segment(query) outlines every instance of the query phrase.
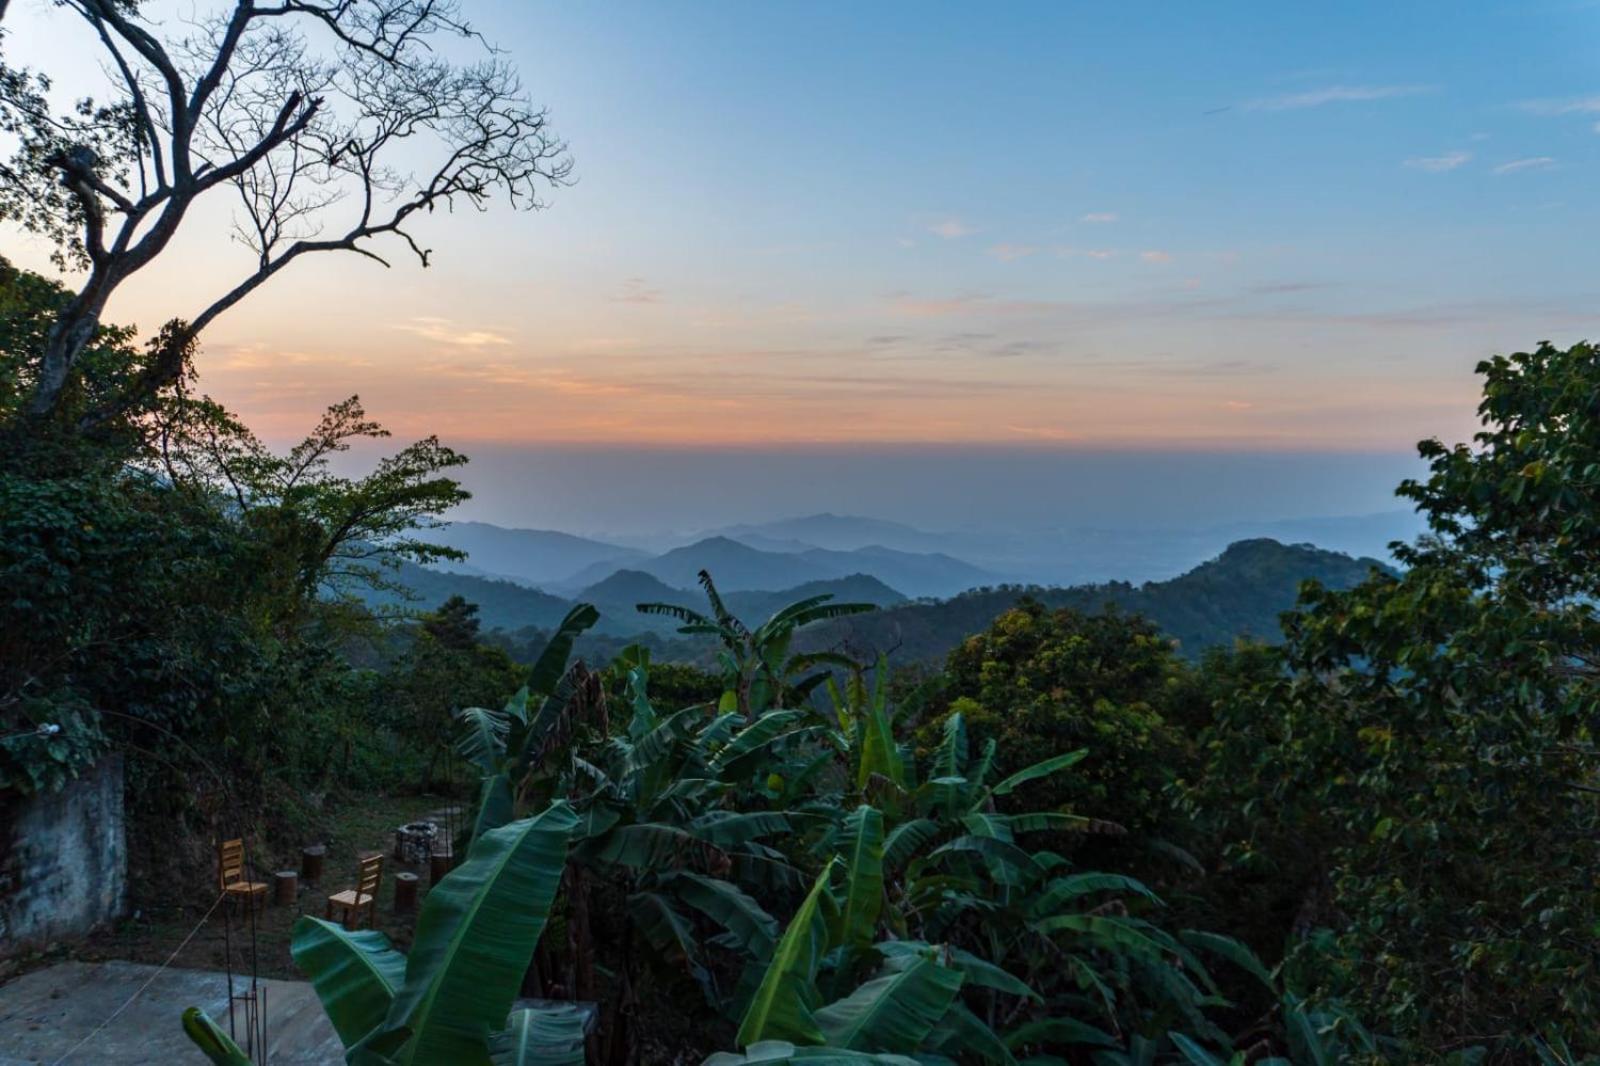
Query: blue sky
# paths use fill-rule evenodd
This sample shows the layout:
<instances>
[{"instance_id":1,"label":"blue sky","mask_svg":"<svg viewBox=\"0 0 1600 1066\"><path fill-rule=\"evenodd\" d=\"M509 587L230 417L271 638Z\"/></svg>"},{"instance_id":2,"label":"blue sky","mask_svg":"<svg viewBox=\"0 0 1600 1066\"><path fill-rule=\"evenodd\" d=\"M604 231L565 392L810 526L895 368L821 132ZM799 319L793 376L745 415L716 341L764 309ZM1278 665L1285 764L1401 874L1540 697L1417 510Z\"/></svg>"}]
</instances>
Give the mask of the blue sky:
<instances>
[{"instance_id":1,"label":"blue sky","mask_svg":"<svg viewBox=\"0 0 1600 1066\"><path fill-rule=\"evenodd\" d=\"M466 3L551 113L575 156L577 185L552 193L548 211L433 219L431 270L340 260L305 265L218 322L207 339L201 381L271 436L304 426L318 407L353 390L396 429L503 447L802 448L823 445L1402 453L1419 437L1472 432L1476 361L1496 351L1593 335L1599 277L1600 2L1196 5L648 3ZM149 325L186 310L173 295L231 268L221 206L165 263L130 286L114 313ZM77 45L75 27L37 2L18 1L15 48L61 59Z\"/></svg>"}]
</instances>

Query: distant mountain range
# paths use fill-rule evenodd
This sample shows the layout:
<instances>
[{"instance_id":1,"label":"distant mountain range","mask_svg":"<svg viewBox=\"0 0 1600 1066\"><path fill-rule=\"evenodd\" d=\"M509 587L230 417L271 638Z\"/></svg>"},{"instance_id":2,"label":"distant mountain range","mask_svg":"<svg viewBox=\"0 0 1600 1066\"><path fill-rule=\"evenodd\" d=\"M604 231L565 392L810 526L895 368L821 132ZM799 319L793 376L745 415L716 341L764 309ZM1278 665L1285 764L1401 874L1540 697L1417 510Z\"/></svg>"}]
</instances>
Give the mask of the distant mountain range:
<instances>
[{"instance_id":1,"label":"distant mountain range","mask_svg":"<svg viewBox=\"0 0 1600 1066\"><path fill-rule=\"evenodd\" d=\"M694 588L701 570L709 570L722 592L783 590L804 583L830 580L866 573L903 594L914 596L951 595L966 589L995 582L997 576L943 553L912 553L874 545L850 550L833 550L814 547L781 551L763 550L726 536L713 536L651 558L629 562L627 569L653 576L671 588ZM600 562L588 567L560 586L589 588L616 570L609 562Z\"/></svg>"},{"instance_id":2,"label":"distant mountain range","mask_svg":"<svg viewBox=\"0 0 1600 1066\"><path fill-rule=\"evenodd\" d=\"M801 576L821 561L933 557L882 549L770 553L724 538L713 538L610 572L566 597L510 581L402 565L397 578L418 594L410 606L429 609L455 593L479 605L483 628L514 633L551 629L577 601L595 604L602 619L587 641L593 653L627 639L649 639L661 659L705 660L711 648L707 641L678 637L674 619L637 613L638 603L667 602L705 611L704 595L693 586L693 571L709 566L731 611L751 624L759 623L786 604L811 595L832 594L837 602L870 602L883 609L805 630L797 646L807 648L842 647L864 657L891 649L900 662L937 660L1026 595L1052 606L1095 612L1111 607L1148 616L1190 656L1242 636L1271 641L1279 639L1278 615L1294 605L1301 581L1314 578L1333 588L1350 587L1384 564L1375 558L1357 558L1305 544L1287 545L1265 538L1235 542L1215 558L1173 579L1139 584L1114 582L1063 587L1013 584L970 590L946 599L911 600L877 575L860 573L803 580L777 590L737 588L736 575L752 580ZM367 593L369 603L393 607L406 602L394 592ZM770 569L773 554L792 556L789 570ZM717 565L731 562L746 568L728 576ZM652 571L652 567L684 582L681 586Z\"/></svg>"},{"instance_id":3,"label":"distant mountain range","mask_svg":"<svg viewBox=\"0 0 1600 1066\"><path fill-rule=\"evenodd\" d=\"M842 516L829 513L811 515L757 524L736 525L710 531L705 536L722 536L774 551L819 548L837 551L848 551L871 546L879 546L906 552L937 552L948 550L952 543L951 535L927 532L901 523L859 516ZM779 547L786 544L799 546L795 548Z\"/></svg>"},{"instance_id":4,"label":"distant mountain range","mask_svg":"<svg viewBox=\"0 0 1600 1066\"><path fill-rule=\"evenodd\" d=\"M710 570L722 591L778 591L810 582L835 580L858 574L871 574L901 596L945 596L1000 580L998 575L941 551L910 551L865 539L882 534L895 541L937 543L940 538L895 523L821 515L758 527L740 527L744 538L723 534L707 536L656 555L616 544L554 531L504 528L481 522L449 523L430 533L432 539L469 553L466 561L436 564L436 569L467 576L510 581L570 597L625 569L651 575L672 589L694 588L700 569ZM805 533L824 543L797 539L790 534Z\"/></svg>"},{"instance_id":5,"label":"distant mountain range","mask_svg":"<svg viewBox=\"0 0 1600 1066\"><path fill-rule=\"evenodd\" d=\"M428 532L427 539L467 552L466 563L441 563L437 568L482 577L499 578L542 587L562 582L581 570L595 566L608 567L607 572L623 567L631 561L648 557L648 552L556 531L506 528L482 522L451 522Z\"/></svg>"}]
</instances>

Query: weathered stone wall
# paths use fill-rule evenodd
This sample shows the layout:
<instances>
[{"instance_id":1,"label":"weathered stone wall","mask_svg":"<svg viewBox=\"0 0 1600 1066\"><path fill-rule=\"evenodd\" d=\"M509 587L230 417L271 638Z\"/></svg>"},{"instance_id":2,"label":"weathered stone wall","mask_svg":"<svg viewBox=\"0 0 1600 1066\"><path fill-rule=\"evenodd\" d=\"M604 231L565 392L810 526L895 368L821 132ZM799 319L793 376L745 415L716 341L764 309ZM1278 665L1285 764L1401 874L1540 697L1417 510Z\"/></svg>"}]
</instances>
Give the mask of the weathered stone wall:
<instances>
[{"instance_id":1,"label":"weathered stone wall","mask_svg":"<svg viewBox=\"0 0 1600 1066\"><path fill-rule=\"evenodd\" d=\"M82 934L125 913L127 897L127 858L123 795L123 764L120 756L109 756L58 793L28 797L0 796L0 957L62 937Z\"/></svg>"}]
</instances>

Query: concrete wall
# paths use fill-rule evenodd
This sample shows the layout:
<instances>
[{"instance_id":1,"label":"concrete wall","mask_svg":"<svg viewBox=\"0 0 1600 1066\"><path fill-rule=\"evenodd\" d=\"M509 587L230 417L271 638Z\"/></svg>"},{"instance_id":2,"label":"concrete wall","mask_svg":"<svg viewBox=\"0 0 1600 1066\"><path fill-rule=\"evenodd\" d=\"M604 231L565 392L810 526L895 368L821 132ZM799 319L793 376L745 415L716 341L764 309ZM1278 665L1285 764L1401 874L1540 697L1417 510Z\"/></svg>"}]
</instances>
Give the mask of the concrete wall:
<instances>
[{"instance_id":1,"label":"concrete wall","mask_svg":"<svg viewBox=\"0 0 1600 1066\"><path fill-rule=\"evenodd\" d=\"M28 797L0 796L0 956L66 936L80 935L123 914L127 899L127 859L123 796L123 764L120 756L109 756L58 793Z\"/></svg>"}]
</instances>

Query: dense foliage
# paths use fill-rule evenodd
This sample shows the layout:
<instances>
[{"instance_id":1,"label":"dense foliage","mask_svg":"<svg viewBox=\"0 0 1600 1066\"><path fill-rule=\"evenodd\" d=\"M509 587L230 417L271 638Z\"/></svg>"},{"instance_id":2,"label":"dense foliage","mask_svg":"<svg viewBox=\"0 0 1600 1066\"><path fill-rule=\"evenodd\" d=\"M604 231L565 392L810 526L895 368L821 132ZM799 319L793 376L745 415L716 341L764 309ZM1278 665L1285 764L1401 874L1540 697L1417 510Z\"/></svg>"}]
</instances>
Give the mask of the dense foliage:
<instances>
[{"instance_id":1,"label":"dense foliage","mask_svg":"<svg viewBox=\"0 0 1600 1066\"><path fill-rule=\"evenodd\" d=\"M191 373L152 394L138 386L158 351L134 346L130 330L103 327L87 350L53 420L30 423L20 407L39 371L40 350L51 316L67 295L58 285L0 262L0 599L0 789L28 792L59 788L109 747L126 754L134 817L173 833L188 825L200 842L224 827L237 834L269 795L288 800L329 786L347 770L394 766L394 745L383 759L351 756L382 751L381 736L403 738L402 749L443 748L442 715L482 677L494 693L514 684L509 661L474 644L449 653L469 664L445 669L427 630L384 632L340 591L352 584L387 584L392 559L427 560L448 553L415 536L429 516L465 497L448 472L465 460L430 437L401 449L363 477L345 477L331 462L354 442L387 436L353 398L333 406L305 440L282 455L267 448L221 406L194 393ZM119 415L80 432L75 415L90 407ZM394 675L382 685L374 665Z\"/></svg>"},{"instance_id":2,"label":"dense foliage","mask_svg":"<svg viewBox=\"0 0 1600 1066\"><path fill-rule=\"evenodd\" d=\"M1472 446L1421 445L1431 476L1400 488L1427 517L1432 533L1400 553L1405 569L1340 593L1312 586L1288 626L1287 673L1239 693L1206 739L1212 753L1196 812L1228 827L1239 863L1269 862L1322 879L1306 885L1306 915L1329 931L1301 939L1290 956L1322 993L1342 995L1409 1042L1415 1054L1479 1046L1508 1062L1522 1059L1540 1035L1581 1055L1600 1055L1595 1018L1600 919L1594 888L1597 818L1595 657L1600 451L1600 352L1584 343L1562 351L1549 345L1484 363L1483 429Z\"/></svg>"}]
</instances>

